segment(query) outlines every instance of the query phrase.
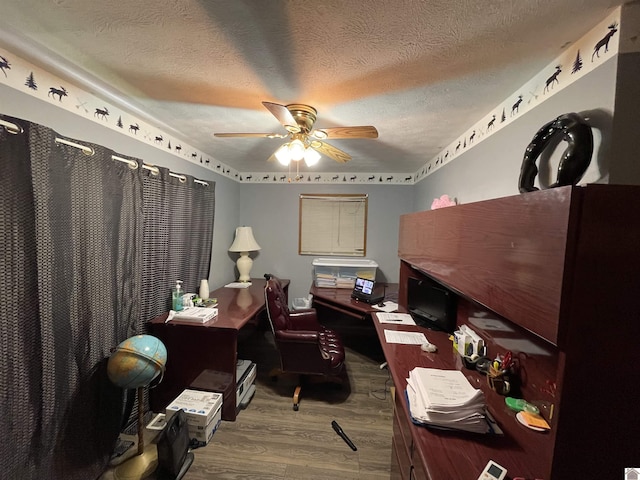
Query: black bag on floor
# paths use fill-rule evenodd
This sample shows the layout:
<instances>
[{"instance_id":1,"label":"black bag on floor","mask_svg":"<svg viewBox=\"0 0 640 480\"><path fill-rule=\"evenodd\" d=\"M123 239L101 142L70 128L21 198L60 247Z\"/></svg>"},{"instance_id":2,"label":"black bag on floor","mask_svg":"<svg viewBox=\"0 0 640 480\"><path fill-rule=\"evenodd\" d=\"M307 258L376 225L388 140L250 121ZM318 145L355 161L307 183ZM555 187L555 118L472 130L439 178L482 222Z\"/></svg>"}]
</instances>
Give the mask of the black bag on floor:
<instances>
[{"instance_id":1,"label":"black bag on floor","mask_svg":"<svg viewBox=\"0 0 640 480\"><path fill-rule=\"evenodd\" d=\"M189 452L189 443L190 441L186 414L183 410L179 410L168 420L167 424L163 430L157 443L158 457L158 478L170 480L178 480L183 477L193 461L194 455Z\"/></svg>"}]
</instances>

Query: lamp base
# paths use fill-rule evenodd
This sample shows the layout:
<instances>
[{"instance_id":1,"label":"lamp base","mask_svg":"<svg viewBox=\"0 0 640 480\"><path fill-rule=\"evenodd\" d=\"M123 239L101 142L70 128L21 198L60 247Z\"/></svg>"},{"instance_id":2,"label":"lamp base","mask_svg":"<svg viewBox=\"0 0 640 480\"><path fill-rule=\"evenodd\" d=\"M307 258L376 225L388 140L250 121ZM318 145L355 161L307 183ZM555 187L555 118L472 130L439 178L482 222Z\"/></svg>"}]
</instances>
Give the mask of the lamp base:
<instances>
[{"instance_id":1,"label":"lamp base","mask_svg":"<svg viewBox=\"0 0 640 480\"><path fill-rule=\"evenodd\" d=\"M252 267L253 261L249 256L249 252L241 252L239 257L236 263L239 274L238 282L250 282L251 278L250 273Z\"/></svg>"}]
</instances>

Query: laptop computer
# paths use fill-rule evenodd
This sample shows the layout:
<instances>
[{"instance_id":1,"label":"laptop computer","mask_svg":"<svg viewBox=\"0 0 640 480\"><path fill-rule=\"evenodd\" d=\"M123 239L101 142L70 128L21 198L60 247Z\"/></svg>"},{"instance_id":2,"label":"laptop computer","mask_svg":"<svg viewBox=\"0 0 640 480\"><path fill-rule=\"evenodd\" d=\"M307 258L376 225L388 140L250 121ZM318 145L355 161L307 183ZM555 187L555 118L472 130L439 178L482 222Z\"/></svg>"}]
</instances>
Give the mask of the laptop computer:
<instances>
[{"instance_id":1,"label":"laptop computer","mask_svg":"<svg viewBox=\"0 0 640 480\"><path fill-rule=\"evenodd\" d=\"M373 280L360 277L356 277L355 284L351 297L357 300L372 304L377 304L384 300L384 288L378 287L376 290L376 284Z\"/></svg>"}]
</instances>

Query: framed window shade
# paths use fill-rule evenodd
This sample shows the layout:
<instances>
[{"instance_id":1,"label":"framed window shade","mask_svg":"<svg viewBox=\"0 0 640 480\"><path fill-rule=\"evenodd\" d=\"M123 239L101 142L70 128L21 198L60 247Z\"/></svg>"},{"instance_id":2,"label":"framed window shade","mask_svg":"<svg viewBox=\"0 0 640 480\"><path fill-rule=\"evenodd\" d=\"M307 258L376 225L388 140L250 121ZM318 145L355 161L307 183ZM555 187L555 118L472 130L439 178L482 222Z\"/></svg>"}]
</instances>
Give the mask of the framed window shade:
<instances>
[{"instance_id":1,"label":"framed window shade","mask_svg":"<svg viewBox=\"0 0 640 480\"><path fill-rule=\"evenodd\" d=\"M366 242L368 194L301 194L299 201L299 255L308 255L366 256Z\"/></svg>"}]
</instances>

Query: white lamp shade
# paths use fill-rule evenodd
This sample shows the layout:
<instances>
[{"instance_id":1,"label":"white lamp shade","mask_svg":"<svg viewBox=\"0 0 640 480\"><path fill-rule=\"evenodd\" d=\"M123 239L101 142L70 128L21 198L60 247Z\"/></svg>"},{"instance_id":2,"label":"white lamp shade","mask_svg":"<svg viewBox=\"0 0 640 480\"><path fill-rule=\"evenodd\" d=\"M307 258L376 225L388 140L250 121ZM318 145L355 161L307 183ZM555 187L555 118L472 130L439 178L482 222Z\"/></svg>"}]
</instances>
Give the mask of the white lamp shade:
<instances>
[{"instance_id":1,"label":"white lamp shade","mask_svg":"<svg viewBox=\"0 0 640 480\"><path fill-rule=\"evenodd\" d=\"M284 166L288 166L291 160L291 155L289 149L289 144L285 143L274 153L279 163Z\"/></svg>"},{"instance_id":2,"label":"white lamp shade","mask_svg":"<svg viewBox=\"0 0 640 480\"><path fill-rule=\"evenodd\" d=\"M294 139L289 145L289 150L291 157L291 159L295 161L299 161L303 159L305 152L305 147L303 143L298 139Z\"/></svg>"},{"instance_id":3,"label":"white lamp shade","mask_svg":"<svg viewBox=\"0 0 640 480\"><path fill-rule=\"evenodd\" d=\"M236 228L235 237L234 241L229 248L229 252L243 252L256 251L262 249L257 243L253 235L251 227L243 226Z\"/></svg>"},{"instance_id":4,"label":"white lamp shade","mask_svg":"<svg viewBox=\"0 0 640 480\"><path fill-rule=\"evenodd\" d=\"M320 153L313 149L309 147L307 148L306 148L304 156L305 164L309 167L313 166L313 165L317 164L321 157Z\"/></svg>"}]
</instances>

